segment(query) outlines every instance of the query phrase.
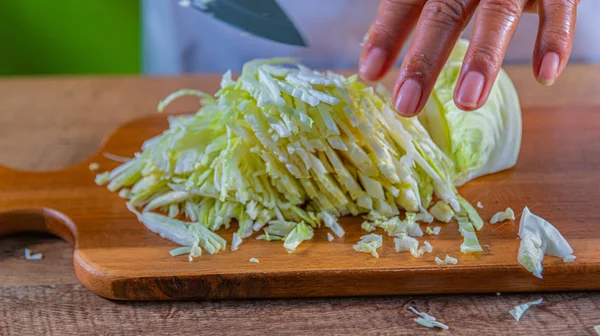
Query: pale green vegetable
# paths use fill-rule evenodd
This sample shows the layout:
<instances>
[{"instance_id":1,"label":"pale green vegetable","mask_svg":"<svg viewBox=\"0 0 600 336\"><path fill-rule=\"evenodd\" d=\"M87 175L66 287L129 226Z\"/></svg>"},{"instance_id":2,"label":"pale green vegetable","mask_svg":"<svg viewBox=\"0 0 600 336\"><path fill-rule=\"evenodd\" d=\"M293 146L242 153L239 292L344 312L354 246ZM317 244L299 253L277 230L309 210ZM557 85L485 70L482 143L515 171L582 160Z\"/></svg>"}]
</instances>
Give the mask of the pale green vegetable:
<instances>
[{"instance_id":1,"label":"pale green vegetable","mask_svg":"<svg viewBox=\"0 0 600 336\"><path fill-rule=\"evenodd\" d=\"M522 316L530 307L534 305L538 305L542 303L543 299L540 298L539 300L528 302L524 304L517 306L516 306L511 310L508 312L516 319L514 320L520 321L520 320Z\"/></svg>"},{"instance_id":2,"label":"pale green vegetable","mask_svg":"<svg viewBox=\"0 0 600 336\"><path fill-rule=\"evenodd\" d=\"M434 87L433 92L419 118L435 142L454 162L456 171L453 175L453 180L456 185L461 185L478 177L513 167L516 163L520 148L522 128L520 104L516 90L508 75L501 69L486 103L478 110L466 113L458 108L453 101L454 90L460 74L463 59L469 44L467 40L460 39L457 43L439 77Z\"/></svg>"},{"instance_id":3,"label":"pale green vegetable","mask_svg":"<svg viewBox=\"0 0 600 336\"><path fill-rule=\"evenodd\" d=\"M461 252L466 253L470 253L479 252L483 251L476 234L474 225L469 221L469 218L465 217L456 216L457 221L459 225L459 231L463 238L463 242L460 247Z\"/></svg>"},{"instance_id":4,"label":"pale green vegetable","mask_svg":"<svg viewBox=\"0 0 600 336\"><path fill-rule=\"evenodd\" d=\"M430 253L433 251L433 247L429 242L425 241L422 247L418 247L418 241L414 238L407 235L408 234L400 233L397 238L394 238L395 248L396 252L402 252L407 251L411 253L413 257L418 258L425 253Z\"/></svg>"},{"instance_id":5,"label":"pale green vegetable","mask_svg":"<svg viewBox=\"0 0 600 336\"><path fill-rule=\"evenodd\" d=\"M418 221L431 222L434 216L427 211L433 199L439 199L446 219L448 212L467 215L476 228L480 229L477 211L459 196L454 184L457 178L456 156L439 147L418 118L404 118L395 113L389 92L381 87L375 89L360 82L357 76L346 77L335 73L312 71L290 59L253 60L245 64L239 77L234 80L229 71L224 75L220 90L213 96L194 90L183 90L173 93L158 105L161 112L173 100L184 95L198 96L203 107L195 114L170 116L168 130L144 143L139 153L113 171L96 175L96 182L112 191L127 190L119 195L128 199L128 206L148 228L166 238L195 250L201 248L212 254L224 249L225 241L213 232L237 223L232 249L239 247L239 242L262 230L261 240L283 240L287 250L293 250L301 241L312 238L314 229L325 226L340 238L345 232L338 220L341 216L367 215L363 226L368 232L380 227L390 235L423 236ZM481 110L478 114L495 118L495 111ZM457 145L465 143L463 135L457 134ZM461 134L465 129L457 127L449 130ZM437 85L436 90L444 90L449 83ZM402 212L407 214L401 221Z\"/></svg>"},{"instance_id":6,"label":"pale green vegetable","mask_svg":"<svg viewBox=\"0 0 600 336\"><path fill-rule=\"evenodd\" d=\"M382 246L382 236L375 234L370 234L361 237L360 241L352 247L358 252L369 253L375 257L379 258L377 251L378 248Z\"/></svg>"},{"instance_id":7,"label":"pale green vegetable","mask_svg":"<svg viewBox=\"0 0 600 336\"><path fill-rule=\"evenodd\" d=\"M483 205L479 200L476 204L477 208L482 209L485 207Z\"/></svg>"},{"instance_id":8,"label":"pale green vegetable","mask_svg":"<svg viewBox=\"0 0 600 336\"><path fill-rule=\"evenodd\" d=\"M242 238L239 236L237 232L235 232L234 234L233 232L231 247L231 251L235 251L238 249L242 242Z\"/></svg>"},{"instance_id":9,"label":"pale green vegetable","mask_svg":"<svg viewBox=\"0 0 600 336\"><path fill-rule=\"evenodd\" d=\"M595 327L594 325L594 330L599 336L600 334L600 325L596 325Z\"/></svg>"},{"instance_id":10,"label":"pale green vegetable","mask_svg":"<svg viewBox=\"0 0 600 336\"><path fill-rule=\"evenodd\" d=\"M284 240L284 237L279 236L275 235L271 235L267 232L265 232L265 234L260 235L255 238L258 240L264 240L269 241L280 240Z\"/></svg>"},{"instance_id":11,"label":"pale green vegetable","mask_svg":"<svg viewBox=\"0 0 600 336\"><path fill-rule=\"evenodd\" d=\"M417 311L415 308L411 307L407 308L410 310L419 316L419 317L415 319L415 323L416 322L421 325L429 328L433 328L437 327L446 330L450 329L449 328L448 326L436 320L436 318L426 313Z\"/></svg>"},{"instance_id":12,"label":"pale green vegetable","mask_svg":"<svg viewBox=\"0 0 600 336\"><path fill-rule=\"evenodd\" d=\"M433 251L433 247L428 241L424 241L423 246L418 249L418 253L421 255L425 253L430 253Z\"/></svg>"},{"instance_id":13,"label":"pale green vegetable","mask_svg":"<svg viewBox=\"0 0 600 336\"><path fill-rule=\"evenodd\" d=\"M564 263L565 262L571 262L575 260L576 258L576 256L572 255L568 255L563 258Z\"/></svg>"},{"instance_id":14,"label":"pale green vegetable","mask_svg":"<svg viewBox=\"0 0 600 336\"><path fill-rule=\"evenodd\" d=\"M90 171L95 171L100 169L100 165L98 163L94 162L90 163L88 168L89 168Z\"/></svg>"},{"instance_id":15,"label":"pale green vegetable","mask_svg":"<svg viewBox=\"0 0 600 336\"><path fill-rule=\"evenodd\" d=\"M32 254L30 249L26 248L24 250L24 256L25 260L41 260L43 259L43 255L40 253L38 253Z\"/></svg>"},{"instance_id":16,"label":"pale green vegetable","mask_svg":"<svg viewBox=\"0 0 600 336\"><path fill-rule=\"evenodd\" d=\"M454 215L452 208L447 204L442 201L438 201L435 205L430 208L429 211L433 217L437 220L441 222L447 223L450 222Z\"/></svg>"},{"instance_id":17,"label":"pale green vegetable","mask_svg":"<svg viewBox=\"0 0 600 336\"><path fill-rule=\"evenodd\" d=\"M249 262L254 263L260 263L259 259L255 258L251 258L250 257Z\"/></svg>"},{"instance_id":18,"label":"pale green vegetable","mask_svg":"<svg viewBox=\"0 0 600 336\"><path fill-rule=\"evenodd\" d=\"M192 248L188 246L183 246L181 247L180 247L170 250L169 253L172 256L178 256L188 254L192 253L191 252Z\"/></svg>"},{"instance_id":19,"label":"pale green vegetable","mask_svg":"<svg viewBox=\"0 0 600 336\"><path fill-rule=\"evenodd\" d=\"M329 242L332 242L334 240L334 236L330 233L328 231L327 236L327 238Z\"/></svg>"},{"instance_id":20,"label":"pale green vegetable","mask_svg":"<svg viewBox=\"0 0 600 336\"><path fill-rule=\"evenodd\" d=\"M293 230L285 237L284 242L284 248L290 253L292 253L302 241L312 239L314 234L313 228L303 222L301 222L295 226Z\"/></svg>"},{"instance_id":21,"label":"pale green vegetable","mask_svg":"<svg viewBox=\"0 0 600 336\"><path fill-rule=\"evenodd\" d=\"M458 259L455 258L448 255L447 256L446 254L445 259L440 259L440 258L436 256L435 259L436 263L439 265L453 264L457 264L458 263Z\"/></svg>"},{"instance_id":22,"label":"pale green vegetable","mask_svg":"<svg viewBox=\"0 0 600 336\"><path fill-rule=\"evenodd\" d=\"M460 215L464 215L468 216L469 220L472 224L475 229L479 230L483 227L484 223L478 213L472 205L466 200L460 196L457 196L458 200L461 206L461 210L459 213Z\"/></svg>"},{"instance_id":23,"label":"pale green vegetable","mask_svg":"<svg viewBox=\"0 0 600 336\"><path fill-rule=\"evenodd\" d=\"M542 263L545 255L571 259L573 252L572 248L566 240L554 226L544 219L531 213L526 206L522 212L518 233L521 240L518 252L518 261L529 271L535 276L541 279L543 270Z\"/></svg>"},{"instance_id":24,"label":"pale green vegetable","mask_svg":"<svg viewBox=\"0 0 600 336\"><path fill-rule=\"evenodd\" d=\"M416 236L421 237L423 233L419 225L416 221L415 214L413 213L406 213L406 220L401 220L398 216L387 219L386 217L381 215L376 212L372 211L366 217L367 220L360 225L366 231L370 232L378 228L383 229L390 236L397 236L401 234L407 234L411 236Z\"/></svg>"},{"instance_id":25,"label":"pale green vegetable","mask_svg":"<svg viewBox=\"0 0 600 336\"><path fill-rule=\"evenodd\" d=\"M515 215L513 210L509 207L510 208L507 208L503 211L494 214L490 220L490 224L494 224L508 220L513 220L515 219Z\"/></svg>"}]
</instances>

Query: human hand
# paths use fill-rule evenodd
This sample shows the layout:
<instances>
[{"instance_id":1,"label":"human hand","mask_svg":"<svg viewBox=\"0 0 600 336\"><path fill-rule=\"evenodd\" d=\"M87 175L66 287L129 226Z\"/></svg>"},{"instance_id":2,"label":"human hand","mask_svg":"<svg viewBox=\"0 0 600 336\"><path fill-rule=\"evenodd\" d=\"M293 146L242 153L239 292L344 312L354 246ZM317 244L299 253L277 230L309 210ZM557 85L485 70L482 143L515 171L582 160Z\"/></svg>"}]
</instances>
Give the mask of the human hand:
<instances>
[{"instance_id":1,"label":"human hand","mask_svg":"<svg viewBox=\"0 0 600 336\"><path fill-rule=\"evenodd\" d=\"M477 8L472 38L461 71L454 94L454 103L463 110L475 110L484 104L502 64L507 48L521 16L525 12L539 13L540 21L536 43L533 54L533 74L541 84L552 85L567 63L571 52L578 0L382 0L377 17L370 29L368 39L364 45L359 71L363 78L374 81L384 76L393 65L401 49L414 28L415 34L400 68L400 73L393 92L393 99L396 110L405 117L415 116L422 110L431 92L437 78L456 42Z\"/></svg>"}]
</instances>

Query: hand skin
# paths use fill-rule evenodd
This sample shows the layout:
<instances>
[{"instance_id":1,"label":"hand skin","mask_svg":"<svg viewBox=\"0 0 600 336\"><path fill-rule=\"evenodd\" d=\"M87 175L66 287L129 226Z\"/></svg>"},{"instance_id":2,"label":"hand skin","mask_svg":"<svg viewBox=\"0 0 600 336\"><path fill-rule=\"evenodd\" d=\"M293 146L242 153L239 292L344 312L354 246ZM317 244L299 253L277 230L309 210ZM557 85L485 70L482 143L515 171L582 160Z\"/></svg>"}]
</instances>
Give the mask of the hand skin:
<instances>
[{"instance_id":1,"label":"hand skin","mask_svg":"<svg viewBox=\"0 0 600 336\"><path fill-rule=\"evenodd\" d=\"M376 19L369 31L368 38L364 45L358 72L365 80L376 81L382 78L394 64L403 45L414 29L414 35L407 53L403 60L393 94L394 107L401 116L410 117L417 115L423 108L432 90L436 80L458 38L473 16L475 21L471 40L454 93L454 102L462 110L471 111L480 107L485 103L502 64L509 43L512 38L521 16L525 12L537 13L541 19L533 54L533 74L542 85L552 85L567 64L572 48L578 0L382 0Z\"/></svg>"}]
</instances>

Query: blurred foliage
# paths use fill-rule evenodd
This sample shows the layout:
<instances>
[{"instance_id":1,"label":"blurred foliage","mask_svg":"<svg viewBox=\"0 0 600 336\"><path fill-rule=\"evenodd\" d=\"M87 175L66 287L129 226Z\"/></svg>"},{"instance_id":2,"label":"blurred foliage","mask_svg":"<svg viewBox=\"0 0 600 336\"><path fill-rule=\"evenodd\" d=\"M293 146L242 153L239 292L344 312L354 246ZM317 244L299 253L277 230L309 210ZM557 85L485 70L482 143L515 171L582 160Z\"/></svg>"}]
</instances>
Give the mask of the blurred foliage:
<instances>
[{"instance_id":1,"label":"blurred foliage","mask_svg":"<svg viewBox=\"0 0 600 336\"><path fill-rule=\"evenodd\" d=\"M0 0L0 75L82 74L113 74L136 73L140 71L141 36L140 7L139 0Z\"/></svg>"}]
</instances>

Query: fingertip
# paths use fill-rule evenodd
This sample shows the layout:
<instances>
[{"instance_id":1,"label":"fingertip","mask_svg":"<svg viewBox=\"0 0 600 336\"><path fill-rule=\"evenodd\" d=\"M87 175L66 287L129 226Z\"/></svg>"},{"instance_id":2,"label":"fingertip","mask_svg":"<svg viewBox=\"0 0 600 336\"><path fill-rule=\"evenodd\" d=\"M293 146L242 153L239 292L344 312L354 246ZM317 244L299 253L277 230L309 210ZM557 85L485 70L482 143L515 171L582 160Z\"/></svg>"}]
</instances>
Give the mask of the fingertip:
<instances>
[{"instance_id":1,"label":"fingertip","mask_svg":"<svg viewBox=\"0 0 600 336\"><path fill-rule=\"evenodd\" d=\"M536 77L538 82L545 86L551 86L555 81L558 76L560 65L560 57L557 53L553 52L549 52L544 55L542 59L538 68L538 73Z\"/></svg>"},{"instance_id":2,"label":"fingertip","mask_svg":"<svg viewBox=\"0 0 600 336\"><path fill-rule=\"evenodd\" d=\"M454 98L455 103L461 110L472 111L480 107L482 104L481 102L485 87L485 77L482 73L475 71L468 71L459 82L455 91Z\"/></svg>"},{"instance_id":3,"label":"fingertip","mask_svg":"<svg viewBox=\"0 0 600 336\"><path fill-rule=\"evenodd\" d=\"M401 116L406 117L412 117L418 114L419 110L418 111L423 94L423 89L421 84L415 79L410 78L405 80L400 84L394 99L394 108Z\"/></svg>"}]
</instances>

